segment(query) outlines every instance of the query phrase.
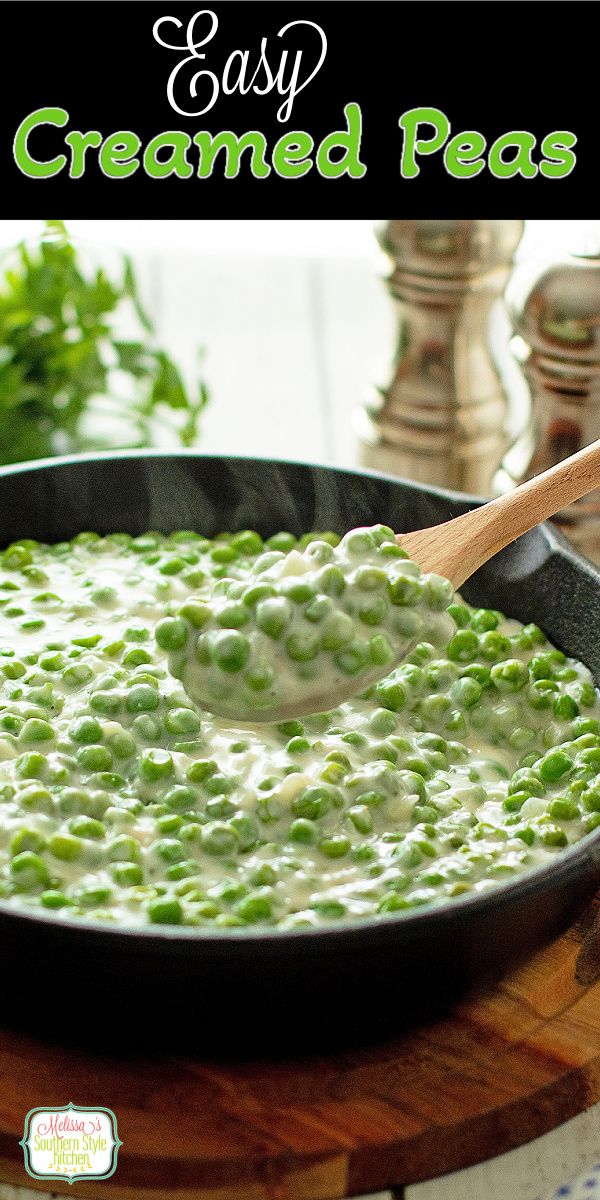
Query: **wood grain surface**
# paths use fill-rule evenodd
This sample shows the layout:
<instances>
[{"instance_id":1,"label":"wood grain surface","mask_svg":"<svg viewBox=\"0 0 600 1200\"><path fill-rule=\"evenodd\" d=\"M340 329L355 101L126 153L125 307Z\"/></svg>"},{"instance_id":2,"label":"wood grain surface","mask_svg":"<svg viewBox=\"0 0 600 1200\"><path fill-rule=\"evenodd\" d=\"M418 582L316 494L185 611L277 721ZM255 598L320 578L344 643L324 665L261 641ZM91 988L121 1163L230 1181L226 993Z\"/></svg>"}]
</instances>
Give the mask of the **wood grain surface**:
<instances>
[{"instance_id":1,"label":"wood grain surface","mask_svg":"<svg viewBox=\"0 0 600 1200\"><path fill-rule=\"evenodd\" d=\"M600 906L597 899L577 925L492 989L458 1005L447 1017L381 1044L324 1057L234 1064L180 1057L113 1059L42 1042L18 1032L0 1031L0 1181L35 1187L25 1172L20 1144L25 1113L34 1106L72 1103L113 1107L123 1143L116 1174L106 1181L76 1184L77 1196L153 1200L327 1200L425 1180L492 1157L534 1138L582 1111L600 1098ZM67 1182L52 1188L73 1195Z\"/></svg>"}]
</instances>

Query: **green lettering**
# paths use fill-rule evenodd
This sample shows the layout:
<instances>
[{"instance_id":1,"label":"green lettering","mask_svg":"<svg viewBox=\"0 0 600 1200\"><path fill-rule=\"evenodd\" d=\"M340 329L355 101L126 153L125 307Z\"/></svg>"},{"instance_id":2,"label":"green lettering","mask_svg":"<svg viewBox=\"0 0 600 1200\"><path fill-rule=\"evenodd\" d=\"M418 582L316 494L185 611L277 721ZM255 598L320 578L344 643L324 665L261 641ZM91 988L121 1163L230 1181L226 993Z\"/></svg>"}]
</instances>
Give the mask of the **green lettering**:
<instances>
[{"instance_id":1,"label":"green lettering","mask_svg":"<svg viewBox=\"0 0 600 1200\"><path fill-rule=\"evenodd\" d=\"M141 143L139 137L131 131L125 130L120 130L108 136L102 146L99 157L99 162L102 172L109 178L125 178L135 173L139 166L139 162L135 157L139 150Z\"/></svg>"},{"instance_id":2,"label":"green lettering","mask_svg":"<svg viewBox=\"0 0 600 1200\"><path fill-rule=\"evenodd\" d=\"M493 144L489 153L488 166L493 176L497 178L511 178L517 175L527 178L536 177L538 168L531 158L531 152L536 148L536 139L530 132L517 130L501 135ZM515 155L508 162L503 158L505 150L516 150Z\"/></svg>"},{"instance_id":3,"label":"green lettering","mask_svg":"<svg viewBox=\"0 0 600 1200\"><path fill-rule=\"evenodd\" d=\"M181 131L167 131L156 136L149 142L145 150L143 161L144 169L148 175L154 178L164 178L174 174L179 178L189 178L193 173L193 167L187 160L186 153L191 145L191 139L189 135ZM158 152L165 147L172 150L167 159L158 159Z\"/></svg>"},{"instance_id":4,"label":"green lettering","mask_svg":"<svg viewBox=\"0 0 600 1200\"><path fill-rule=\"evenodd\" d=\"M362 125L362 114L359 104L350 103L344 107L347 129L331 133L324 138L317 151L316 164L321 175L327 178L335 178L346 174L353 178L361 178L365 175L367 168L360 160ZM332 150L342 149L343 154L334 161L331 157Z\"/></svg>"},{"instance_id":5,"label":"green lettering","mask_svg":"<svg viewBox=\"0 0 600 1200\"><path fill-rule=\"evenodd\" d=\"M541 144L541 151L545 158L540 164L540 173L547 178L559 178L568 176L576 165L576 156L571 149L577 144L577 137L571 131L553 131L544 137Z\"/></svg>"},{"instance_id":6,"label":"green lettering","mask_svg":"<svg viewBox=\"0 0 600 1200\"><path fill-rule=\"evenodd\" d=\"M403 178L414 178L419 175L420 169L416 160L417 155L430 155L440 150L447 140L450 133L450 124L444 113L436 108L421 107L409 110L400 117L399 124L404 133L404 139L400 167L400 172ZM434 131L433 136L428 139L418 138L420 124L431 125Z\"/></svg>"},{"instance_id":7,"label":"green lettering","mask_svg":"<svg viewBox=\"0 0 600 1200\"><path fill-rule=\"evenodd\" d=\"M305 131L290 131L279 139L273 148L272 157L272 164L275 171L279 176L286 178L296 178L304 175L311 169L312 164L308 157L312 152L314 145L313 138Z\"/></svg>"},{"instance_id":8,"label":"green lettering","mask_svg":"<svg viewBox=\"0 0 600 1200\"><path fill-rule=\"evenodd\" d=\"M70 131L65 138L65 142L71 149L71 154L69 174L70 178L79 178L83 176L85 169L85 161L86 151L90 148L98 148L102 142L102 134L98 131L89 131L85 133L78 131Z\"/></svg>"},{"instance_id":9,"label":"green lettering","mask_svg":"<svg viewBox=\"0 0 600 1200\"><path fill-rule=\"evenodd\" d=\"M212 174L215 159L220 150L225 152L225 169L224 174L226 178L235 178L239 173L241 155L248 149L251 153L251 172L257 178L266 178L270 173L270 168L264 159L267 147L265 136L260 131L249 131L238 138L232 131L224 131L213 135L207 131L201 131L195 135L193 140L200 150L200 158L197 177L204 178Z\"/></svg>"},{"instance_id":10,"label":"green lettering","mask_svg":"<svg viewBox=\"0 0 600 1200\"><path fill-rule=\"evenodd\" d=\"M42 162L31 157L28 147L28 140L31 133L38 126L47 124L63 127L68 123L69 115L63 108L48 108L39 109L28 115L20 124L15 135L13 146L13 151L16 164L23 173L33 178L49 178L59 173L66 166L67 159L65 155L61 154L50 160Z\"/></svg>"},{"instance_id":11,"label":"green lettering","mask_svg":"<svg viewBox=\"0 0 600 1200\"><path fill-rule=\"evenodd\" d=\"M484 169L485 163L481 155L485 153L486 147L486 141L482 134L476 131L465 131L454 136L448 143L444 152L444 165L449 174L457 178L467 178L476 176Z\"/></svg>"}]
</instances>

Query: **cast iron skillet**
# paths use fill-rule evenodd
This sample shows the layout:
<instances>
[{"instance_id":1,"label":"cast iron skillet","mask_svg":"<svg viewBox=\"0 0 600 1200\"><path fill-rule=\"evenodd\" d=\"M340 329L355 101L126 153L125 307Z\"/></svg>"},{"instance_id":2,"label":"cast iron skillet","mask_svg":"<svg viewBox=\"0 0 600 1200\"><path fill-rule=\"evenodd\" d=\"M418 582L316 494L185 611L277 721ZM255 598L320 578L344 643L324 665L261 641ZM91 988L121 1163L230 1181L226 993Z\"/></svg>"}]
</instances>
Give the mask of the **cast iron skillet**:
<instances>
[{"instance_id":1,"label":"cast iron skillet","mask_svg":"<svg viewBox=\"0 0 600 1200\"><path fill-rule=\"evenodd\" d=\"M181 928L129 930L61 921L57 915L23 914L0 902L0 954L4 966L0 1013L13 1021L95 1040L148 1035L153 1042L179 1039L217 1050L331 1045L332 1039L376 1037L443 1006L468 986L491 978L565 926L597 888L600 875L600 829L547 865L478 897L457 899L442 908L358 924L340 923L318 930L209 933ZM374 474L266 460L221 458L182 453L125 453L59 460L0 470L0 546L25 535L53 543L89 528L100 532L193 529L212 535L222 529L256 528L265 536L277 530L346 529L383 520L399 531L430 525L459 514L477 501ZM587 663L600 683L600 575L546 525L529 533L483 568L463 590L467 599L540 624L559 648Z\"/></svg>"}]
</instances>

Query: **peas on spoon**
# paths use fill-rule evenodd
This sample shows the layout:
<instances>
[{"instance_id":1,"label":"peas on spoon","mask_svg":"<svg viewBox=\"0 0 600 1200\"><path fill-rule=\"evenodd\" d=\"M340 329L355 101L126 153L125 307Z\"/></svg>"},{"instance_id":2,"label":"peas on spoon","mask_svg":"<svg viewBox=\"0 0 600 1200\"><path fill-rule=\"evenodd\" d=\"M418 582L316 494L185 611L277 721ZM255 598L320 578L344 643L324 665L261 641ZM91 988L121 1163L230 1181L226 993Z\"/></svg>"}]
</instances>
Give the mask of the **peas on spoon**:
<instances>
[{"instance_id":1,"label":"peas on spoon","mask_svg":"<svg viewBox=\"0 0 600 1200\"><path fill-rule=\"evenodd\" d=\"M418 640L439 643L452 636L453 622L447 611L456 590L485 562L533 526L600 485L600 445L599 441L505 495L444 524L398 536L384 524L350 531L334 549L327 541L313 541L303 551L267 552L255 561L252 582L226 579L185 603L177 614L158 622L156 641L168 653L169 667L197 706L232 720L245 722L276 721L333 708L387 676Z\"/></svg>"}]
</instances>

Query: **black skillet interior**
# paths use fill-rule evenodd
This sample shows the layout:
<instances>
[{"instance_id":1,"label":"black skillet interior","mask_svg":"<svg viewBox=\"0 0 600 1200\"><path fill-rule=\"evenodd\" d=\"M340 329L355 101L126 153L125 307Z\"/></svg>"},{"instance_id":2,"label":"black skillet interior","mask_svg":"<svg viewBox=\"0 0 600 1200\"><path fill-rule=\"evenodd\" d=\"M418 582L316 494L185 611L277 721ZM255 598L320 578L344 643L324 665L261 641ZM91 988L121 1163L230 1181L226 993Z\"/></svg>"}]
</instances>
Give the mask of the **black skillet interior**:
<instances>
[{"instance_id":1,"label":"black skillet interior","mask_svg":"<svg viewBox=\"0 0 600 1200\"><path fill-rule=\"evenodd\" d=\"M566 923L595 888L600 854L600 830L556 861L551 870L537 871L482 897L457 902L441 910L370 924L337 926L321 932L206 935L167 930L149 934L72 925L0 909L0 952L17 967L6 974L0 1005L9 1018L90 1039L92 1026L110 1041L119 1033L129 1040L141 1027L153 1038L154 1012L178 1014L161 1036L220 1050L331 1044L332 1038L370 1038L442 1006L465 986L491 977ZM445 521L473 505L466 498L367 473L271 461L145 452L56 461L46 464L0 470L0 545L25 535L53 543L88 528L99 532L196 529L211 535L223 529L257 528L264 536L277 530L346 529L382 520L400 532ZM524 621L536 620L559 647L587 663L600 683L600 575L545 526L529 533L483 568L463 590L467 600L499 608Z\"/></svg>"}]
</instances>

